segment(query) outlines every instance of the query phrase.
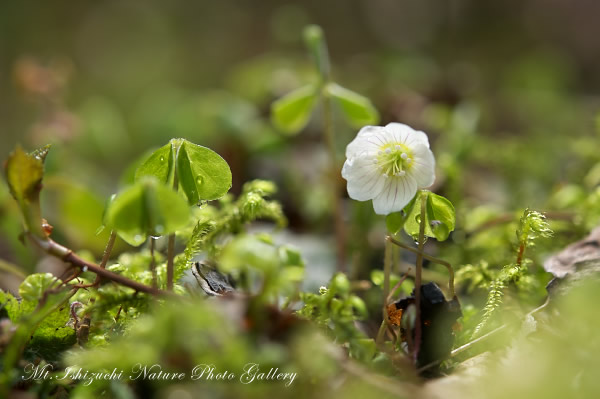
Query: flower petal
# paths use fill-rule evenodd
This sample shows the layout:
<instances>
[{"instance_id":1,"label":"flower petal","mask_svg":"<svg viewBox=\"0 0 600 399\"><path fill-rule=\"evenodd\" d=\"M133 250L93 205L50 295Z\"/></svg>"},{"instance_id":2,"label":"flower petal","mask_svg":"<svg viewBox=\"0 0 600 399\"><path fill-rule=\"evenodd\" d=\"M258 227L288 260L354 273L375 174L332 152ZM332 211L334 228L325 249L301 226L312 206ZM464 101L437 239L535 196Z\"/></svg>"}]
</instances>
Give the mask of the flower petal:
<instances>
[{"instance_id":1,"label":"flower petal","mask_svg":"<svg viewBox=\"0 0 600 399\"><path fill-rule=\"evenodd\" d=\"M429 143L427 135L424 132L415 130L409 126L404 124L394 122L386 125L385 128L386 130L394 135L394 141L402 143L406 145L410 148L418 143L423 144L427 147L429 147Z\"/></svg>"},{"instance_id":2,"label":"flower petal","mask_svg":"<svg viewBox=\"0 0 600 399\"><path fill-rule=\"evenodd\" d=\"M419 143L412 148L413 154L412 166L408 172L408 175L412 176L415 180L419 189L431 186L435 180L435 160L432 151L424 145Z\"/></svg>"},{"instance_id":3,"label":"flower petal","mask_svg":"<svg viewBox=\"0 0 600 399\"><path fill-rule=\"evenodd\" d=\"M387 179L383 175L375 164L375 156L368 153L362 153L365 155L346 160L342 170L342 177L347 180L347 188L349 196L353 199L360 201L365 201L373 198L381 192Z\"/></svg>"},{"instance_id":4,"label":"flower petal","mask_svg":"<svg viewBox=\"0 0 600 399\"><path fill-rule=\"evenodd\" d=\"M417 185L415 180L410 176L409 175L402 177L395 177L386 179L385 185L380 194L373 199L373 206L376 214L385 215L395 212L401 211L410 201L416 193L417 189Z\"/></svg>"},{"instance_id":5,"label":"flower petal","mask_svg":"<svg viewBox=\"0 0 600 399\"><path fill-rule=\"evenodd\" d=\"M382 132L383 128L379 126L364 126L359 132L356 137L353 141L349 143L346 149L346 158L351 158L356 156L365 151L376 151L380 145L386 144L384 143L377 144L381 140L369 140L369 138L373 138Z\"/></svg>"}]
</instances>

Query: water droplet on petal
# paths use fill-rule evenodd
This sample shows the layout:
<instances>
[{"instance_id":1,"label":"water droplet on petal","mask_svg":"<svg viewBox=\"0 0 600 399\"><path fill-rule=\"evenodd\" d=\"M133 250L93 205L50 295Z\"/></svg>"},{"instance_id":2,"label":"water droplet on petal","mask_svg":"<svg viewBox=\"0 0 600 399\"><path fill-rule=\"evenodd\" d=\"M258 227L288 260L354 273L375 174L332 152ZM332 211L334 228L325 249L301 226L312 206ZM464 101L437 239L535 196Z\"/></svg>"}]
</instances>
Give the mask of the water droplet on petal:
<instances>
[{"instance_id":1,"label":"water droplet on petal","mask_svg":"<svg viewBox=\"0 0 600 399\"><path fill-rule=\"evenodd\" d=\"M159 162L164 162L165 161L165 157L164 156L160 156L159 160L161 161Z\"/></svg>"},{"instance_id":2,"label":"water droplet on petal","mask_svg":"<svg viewBox=\"0 0 600 399\"><path fill-rule=\"evenodd\" d=\"M202 176L197 176L196 179L196 183L199 185L203 184L203 180L204 181Z\"/></svg>"}]
</instances>

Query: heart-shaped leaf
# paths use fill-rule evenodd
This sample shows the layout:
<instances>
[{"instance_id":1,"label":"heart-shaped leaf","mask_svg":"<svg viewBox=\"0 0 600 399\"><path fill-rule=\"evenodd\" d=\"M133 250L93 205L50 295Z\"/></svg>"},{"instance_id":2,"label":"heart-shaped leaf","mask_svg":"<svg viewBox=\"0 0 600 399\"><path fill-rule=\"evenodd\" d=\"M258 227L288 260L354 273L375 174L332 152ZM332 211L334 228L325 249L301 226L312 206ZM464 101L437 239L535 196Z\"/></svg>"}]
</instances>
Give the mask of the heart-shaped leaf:
<instances>
[{"instance_id":1,"label":"heart-shaped leaf","mask_svg":"<svg viewBox=\"0 0 600 399\"><path fill-rule=\"evenodd\" d=\"M146 177L120 193L109 204L106 215L106 222L128 243L135 246L142 244L148 235L158 236L172 233L186 226L190 219L190 209L184 198L153 177Z\"/></svg>"},{"instance_id":2,"label":"heart-shaped leaf","mask_svg":"<svg viewBox=\"0 0 600 399\"><path fill-rule=\"evenodd\" d=\"M435 238L439 241L446 240L455 227L455 211L451 202L443 197L428 191L423 190L418 192L414 200L413 206L409 209L405 208L407 215L405 219L404 228L405 232L415 239L419 237L419 232L421 216L421 198L426 195L425 224L425 236Z\"/></svg>"},{"instance_id":3,"label":"heart-shaped leaf","mask_svg":"<svg viewBox=\"0 0 600 399\"><path fill-rule=\"evenodd\" d=\"M177 173L178 183L187 197L190 204L196 204L201 201L217 199L226 194L231 187L232 179L230 168L226 161L215 152L205 147L194 144L184 139L172 139L169 143L152 153L149 157L136 171L135 180L138 181L145 176L153 176L163 183L173 182L173 169Z\"/></svg>"},{"instance_id":4,"label":"heart-shaped leaf","mask_svg":"<svg viewBox=\"0 0 600 399\"><path fill-rule=\"evenodd\" d=\"M168 183L171 174L173 163L173 147L172 141L151 154L138 168L135 173L135 179L136 181L146 176L153 176L163 183Z\"/></svg>"},{"instance_id":5,"label":"heart-shaped leaf","mask_svg":"<svg viewBox=\"0 0 600 399\"><path fill-rule=\"evenodd\" d=\"M325 93L333 98L339 106L346 119L351 126L358 128L368 125L376 125L379 121L379 113L369 99L361 95L334 83L329 83L325 89Z\"/></svg>"},{"instance_id":6,"label":"heart-shaped leaf","mask_svg":"<svg viewBox=\"0 0 600 399\"><path fill-rule=\"evenodd\" d=\"M271 107L271 119L276 128L285 133L291 134L295 134L302 130L309 121L317 99L317 94L315 86L308 85L291 92L274 102Z\"/></svg>"},{"instance_id":7,"label":"heart-shaped leaf","mask_svg":"<svg viewBox=\"0 0 600 399\"><path fill-rule=\"evenodd\" d=\"M177 171L180 186L187 197L190 204L196 204L204 200L213 200L221 197L227 193L231 187L232 183L232 175L229 166L225 160L215 152L205 147L194 144L186 140L184 140L179 149L177 156Z\"/></svg>"}]
</instances>

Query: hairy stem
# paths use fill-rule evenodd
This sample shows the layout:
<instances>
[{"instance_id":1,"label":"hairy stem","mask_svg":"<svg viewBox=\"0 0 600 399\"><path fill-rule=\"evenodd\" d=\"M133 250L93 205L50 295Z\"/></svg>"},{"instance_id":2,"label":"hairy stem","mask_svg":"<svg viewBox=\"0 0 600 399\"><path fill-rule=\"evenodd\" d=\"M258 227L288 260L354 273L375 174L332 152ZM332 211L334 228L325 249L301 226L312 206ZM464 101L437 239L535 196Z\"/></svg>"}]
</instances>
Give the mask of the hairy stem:
<instances>
[{"instance_id":1,"label":"hairy stem","mask_svg":"<svg viewBox=\"0 0 600 399\"><path fill-rule=\"evenodd\" d=\"M519 248L517 256L516 263L517 268L521 269L522 261L524 256L525 248L526 247L525 242L521 242Z\"/></svg>"},{"instance_id":2,"label":"hairy stem","mask_svg":"<svg viewBox=\"0 0 600 399\"><path fill-rule=\"evenodd\" d=\"M113 249L116 238L116 233L113 229L110 234L109 239L105 248L102 259L101 260L100 267L105 268L107 264Z\"/></svg>"}]
</instances>

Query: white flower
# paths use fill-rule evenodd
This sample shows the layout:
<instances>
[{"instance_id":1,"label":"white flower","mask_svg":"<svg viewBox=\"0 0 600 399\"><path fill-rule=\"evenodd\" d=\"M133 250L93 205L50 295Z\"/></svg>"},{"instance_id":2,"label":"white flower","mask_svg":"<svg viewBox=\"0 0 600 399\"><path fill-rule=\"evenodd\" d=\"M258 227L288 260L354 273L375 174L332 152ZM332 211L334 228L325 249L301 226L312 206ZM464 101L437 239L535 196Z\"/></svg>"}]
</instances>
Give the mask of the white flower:
<instances>
[{"instance_id":1,"label":"white flower","mask_svg":"<svg viewBox=\"0 0 600 399\"><path fill-rule=\"evenodd\" d=\"M342 170L342 177L347 180L347 188L350 198L361 201L373 200L373 207L377 214L385 215L402 210L412 199L418 190L432 185L435 179L435 159L430 149L427 135L423 132L417 131L406 125L398 123L390 123L384 127L376 126L367 126L361 129L355 139L346 147L346 160Z\"/></svg>"}]
</instances>

